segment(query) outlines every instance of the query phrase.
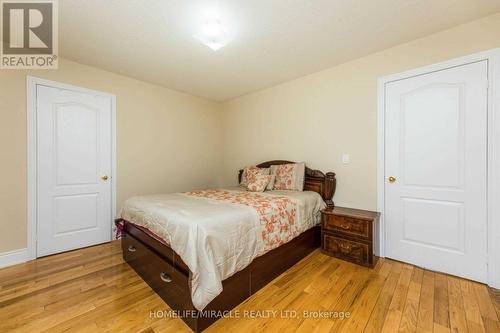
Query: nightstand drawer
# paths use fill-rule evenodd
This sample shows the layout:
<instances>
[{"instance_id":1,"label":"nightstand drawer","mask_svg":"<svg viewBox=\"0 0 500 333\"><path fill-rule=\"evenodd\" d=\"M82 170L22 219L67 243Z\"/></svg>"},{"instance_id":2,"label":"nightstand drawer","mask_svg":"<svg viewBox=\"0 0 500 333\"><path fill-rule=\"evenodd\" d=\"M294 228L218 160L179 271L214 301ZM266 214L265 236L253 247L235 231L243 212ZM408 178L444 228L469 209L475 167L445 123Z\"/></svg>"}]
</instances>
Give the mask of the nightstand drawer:
<instances>
[{"instance_id":1,"label":"nightstand drawer","mask_svg":"<svg viewBox=\"0 0 500 333\"><path fill-rule=\"evenodd\" d=\"M323 250L329 254L339 258L354 262L360 264L370 266L372 262L372 258L370 258L372 251L370 248L370 244L339 238L325 233L322 235L323 239Z\"/></svg>"},{"instance_id":2,"label":"nightstand drawer","mask_svg":"<svg viewBox=\"0 0 500 333\"><path fill-rule=\"evenodd\" d=\"M372 225L366 221L348 217L328 214L325 214L323 221L324 224L323 227L326 230L336 231L341 232L345 234L364 238L368 240L370 236L370 232L369 227Z\"/></svg>"}]
</instances>

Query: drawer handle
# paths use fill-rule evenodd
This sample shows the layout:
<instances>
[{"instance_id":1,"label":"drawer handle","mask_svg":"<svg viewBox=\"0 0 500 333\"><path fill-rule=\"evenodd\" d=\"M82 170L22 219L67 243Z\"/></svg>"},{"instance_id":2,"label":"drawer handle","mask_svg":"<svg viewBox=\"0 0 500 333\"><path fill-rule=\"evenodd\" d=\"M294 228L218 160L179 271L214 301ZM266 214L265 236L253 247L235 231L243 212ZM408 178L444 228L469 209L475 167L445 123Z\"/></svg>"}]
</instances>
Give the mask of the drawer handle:
<instances>
[{"instance_id":1,"label":"drawer handle","mask_svg":"<svg viewBox=\"0 0 500 333\"><path fill-rule=\"evenodd\" d=\"M341 228L346 229L344 230L349 230L350 229L350 225L345 224L341 224Z\"/></svg>"},{"instance_id":2,"label":"drawer handle","mask_svg":"<svg viewBox=\"0 0 500 333\"><path fill-rule=\"evenodd\" d=\"M128 248L128 251L131 252L136 252L136 247L132 245L131 244Z\"/></svg>"},{"instance_id":3,"label":"drawer handle","mask_svg":"<svg viewBox=\"0 0 500 333\"><path fill-rule=\"evenodd\" d=\"M172 278L167 273L163 272L161 272L160 275L161 280L167 283L168 283L172 282Z\"/></svg>"},{"instance_id":4,"label":"drawer handle","mask_svg":"<svg viewBox=\"0 0 500 333\"><path fill-rule=\"evenodd\" d=\"M341 249L341 250L345 250L342 252L346 251L350 251L351 250L351 246L347 244L341 243L339 245Z\"/></svg>"}]
</instances>

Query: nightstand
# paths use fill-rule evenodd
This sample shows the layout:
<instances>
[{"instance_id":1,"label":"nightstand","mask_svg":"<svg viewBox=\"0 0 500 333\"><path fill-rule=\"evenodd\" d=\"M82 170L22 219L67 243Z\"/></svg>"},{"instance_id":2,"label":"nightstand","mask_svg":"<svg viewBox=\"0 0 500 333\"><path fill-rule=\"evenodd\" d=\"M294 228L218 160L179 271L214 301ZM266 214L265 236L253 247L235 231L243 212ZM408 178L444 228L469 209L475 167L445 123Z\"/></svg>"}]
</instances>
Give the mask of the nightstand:
<instances>
[{"instance_id":1,"label":"nightstand","mask_svg":"<svg viewBox=\"0 0 500 333\"><path fill-rule=\"evenodd\" d=\"M374 246L374 238L375 230L380 214L376 212L340 207L332 208L321 211L322 220L321 229L321 236L322 252L329 255L364 266L373 267L375 263L373 250Z\"/></svg>"}]
</instances>

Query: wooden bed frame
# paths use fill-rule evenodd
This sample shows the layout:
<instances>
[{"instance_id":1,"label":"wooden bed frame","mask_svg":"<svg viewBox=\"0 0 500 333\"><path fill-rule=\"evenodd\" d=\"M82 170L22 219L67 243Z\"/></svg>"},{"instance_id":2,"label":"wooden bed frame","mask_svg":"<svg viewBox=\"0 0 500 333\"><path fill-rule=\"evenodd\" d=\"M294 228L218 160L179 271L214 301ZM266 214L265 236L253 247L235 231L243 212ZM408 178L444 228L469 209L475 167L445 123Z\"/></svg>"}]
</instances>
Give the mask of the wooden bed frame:
<instances>
[{"instance_id":1,"label":"wooden bed frame","mask_svg":"<svg viewBox=\"0 0 500 333\"><path fill-rule=\"evenodd\" d=\"M310 253L320 246L320 227L316 226L306 231L291 241L255 259L249 266L223 281L223 292L219 295L201 312L192 305L189 281L190 272L187 266L177 254L168 246L151 236L146 230L127 221L119 219L115 222L122 225L122 246L124 259L176 313L176 316L180 318L195 332L201 332L225 314ZM336 188L335 174L331 172L324 174L320 171L306 168L304 186L304 190L315 191L321 195L329 207L333 207L332 199ZM257 166L266 168L272 165L286 164L291 162L278 160L262 163ZM242 169L238 175L241 180Z\"/></svg>"}]
</instances>

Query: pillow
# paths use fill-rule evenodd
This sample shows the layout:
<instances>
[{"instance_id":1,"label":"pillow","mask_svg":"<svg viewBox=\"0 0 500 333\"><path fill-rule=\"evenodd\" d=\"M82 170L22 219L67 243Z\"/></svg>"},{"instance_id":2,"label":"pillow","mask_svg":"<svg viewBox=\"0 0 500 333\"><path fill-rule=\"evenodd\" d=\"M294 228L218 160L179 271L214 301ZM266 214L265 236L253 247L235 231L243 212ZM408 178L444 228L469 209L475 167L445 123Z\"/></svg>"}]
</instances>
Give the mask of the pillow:
<instances>
[{"instance_id":1,"label":"pillow","mask_svg":"<svg viewBox=\"0 0 500 333\"><path fill-rule=\"evenodd\" d=\"M273 190L276 177L274 176L276 175L271 175L270 174L271 178L266 188L266 190L269 190L267 191Z\"/></svg>"},{"instance_id":2,"label":"pillow","mask_svg":"<svg viewBox=\"0 0 500 333\"><path fill-rule=\"evenodd\" d=\"M258 175L269 175L271 169L267 168L259 168L255 166L248 166L250 167L245 167L243 171L241 180L240 185L245 187L250 183L251 183L255 182L256 178L254 178Z\"/></svg>"},{"instance_id":3,"label":"pillow","mask_svg":"<svg viewBox=\"0 0 500 333\"><path fill-rule=\"evenodd\" d=\"M294 190L303 191L304 185L305 169L305 165L304 161L299 163L276 165L271 166L271 174L276 176L273 190Z\"/></svg>"},{"instance_id":4,"label":"pillow","mask_svg":"<svg viewBox=\"0 0 500 333\"><path fill-rule=\"evenodd\" d=\"M257 192L263 192L267 187L273 176L269 175L256 175L255 177L255 181L250 183L246 186L248 191Z\"/></svg>"}]
</instances>

